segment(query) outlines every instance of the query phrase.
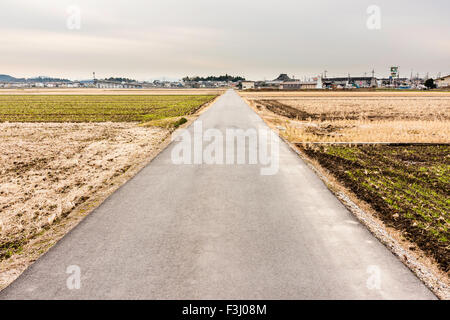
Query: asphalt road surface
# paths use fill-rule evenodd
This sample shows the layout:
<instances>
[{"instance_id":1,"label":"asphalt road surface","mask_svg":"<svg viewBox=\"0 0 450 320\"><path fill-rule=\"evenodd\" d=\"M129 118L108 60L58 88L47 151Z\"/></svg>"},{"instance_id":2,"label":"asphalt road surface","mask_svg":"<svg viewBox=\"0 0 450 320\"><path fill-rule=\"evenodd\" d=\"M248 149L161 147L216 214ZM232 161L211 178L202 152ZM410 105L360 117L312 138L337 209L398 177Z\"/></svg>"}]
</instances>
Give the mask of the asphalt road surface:
<instances>
[{"instance_id":1,"label":"asphalt road surface","mask_svg":"<svg viewBox=\"0 0 450 320\"><path fill-rule=\"evenodd\" d=\"M287 145L279 141L279 171L272 175L262 175L260 169L266 164L174 164L172 155L173 143L132 179L117 191L20 276L16 281L0 293L0 299L435 299L434 295L393 254L371 235L333 195L321 181ZM225 134L225 129L268 129L264 123L235 92L229 90L197 120L202 122L203 130L214 128ZM79 289L75 278L79 269L80 275ZM250 148L248 144L234 149Z\"/></svg>"}]
</instances>

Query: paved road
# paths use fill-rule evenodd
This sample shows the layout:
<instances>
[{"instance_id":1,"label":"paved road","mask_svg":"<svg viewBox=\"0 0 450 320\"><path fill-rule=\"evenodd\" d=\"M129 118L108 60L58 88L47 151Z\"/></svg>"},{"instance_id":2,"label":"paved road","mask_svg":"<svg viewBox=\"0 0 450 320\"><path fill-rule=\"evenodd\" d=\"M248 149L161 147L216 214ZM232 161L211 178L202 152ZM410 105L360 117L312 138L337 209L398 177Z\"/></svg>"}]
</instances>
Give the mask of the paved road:
<instances>
[{"instance_id":1,"label":"paved road","mask_svg":"<svg viewBox=\"0 0 450 320\"><path fill-rule=\"evenodd\" d=\"M375 239L330 192L320 180L286 144L280 142L280 168L276 175L261 175L260 165L174 165L171 159L173 143L137 175L108 199L11 285L0 293L2 299L287 299L434 299L434 295L388 250ZM229 91L199 118L204 129L215 128L224 132L226 128L267 128L262 121L234 91ZM81 273L81 289L68 289L66 269L71 265L79 266Z\"/></svg>"}]
</instances>

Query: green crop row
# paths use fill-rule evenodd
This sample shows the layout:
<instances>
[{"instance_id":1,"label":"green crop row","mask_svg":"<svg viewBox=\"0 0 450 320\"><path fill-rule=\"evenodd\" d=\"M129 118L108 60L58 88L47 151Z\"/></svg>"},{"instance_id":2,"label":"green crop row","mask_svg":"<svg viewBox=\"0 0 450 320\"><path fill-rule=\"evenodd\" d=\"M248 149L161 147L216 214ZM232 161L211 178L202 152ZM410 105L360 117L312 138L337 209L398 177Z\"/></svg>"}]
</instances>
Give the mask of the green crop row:
<instances>
[{"instance_id":1,"label":"green crop row","mask_svg":"<svg viewBox=\"0 0 450 320\"><path fill-rule=\"evenodd\" d=\"M215 98L215 95L98 95L0 95L0 122L103 122L107 121L122 122L138 122L182 116L195 112L199 107Z\"/></svg>"},{"instance_id":2,"label":"green crop row","mask_svg":"<svg viewBox=\"0 0 450 320\"><path fill-rule=\"evenodd\" d=\"M372 205L386 223L404 232L406 238L414 242L421 248L431 253L446 272L450 270L450 253L449 249L450 229L450 190L449 186L450 176L450 146L446 145L414 146L383 146L369 145L352 147L344 146L305 146L304 151L317 160L360 198Z\"/></svg>"}]
</instances>

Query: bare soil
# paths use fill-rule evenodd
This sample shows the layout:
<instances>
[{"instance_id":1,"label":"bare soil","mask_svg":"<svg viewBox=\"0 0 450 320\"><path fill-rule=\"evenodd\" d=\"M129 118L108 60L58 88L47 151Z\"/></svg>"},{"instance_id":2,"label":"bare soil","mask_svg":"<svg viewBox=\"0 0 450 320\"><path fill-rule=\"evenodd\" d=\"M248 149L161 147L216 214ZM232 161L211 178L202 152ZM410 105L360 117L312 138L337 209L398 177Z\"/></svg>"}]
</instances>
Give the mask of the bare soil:
<instances>
[{"instance_id":1,"label":"bare soil","mask_svg":"<svg viewBox=\"0 0 450 320\"><path fill-rule=\"evenodd\" d=\"M305 154L316 160L360 199L371 205L386 225L402 232L405 237L436 260L442 270L448 274L450 270L450 204L448 200L450 196L450 146L446 145L402 146L370 145L348 147L350 146L310 145L297 145Z\"/></svg>"},{"instance_id":2,"label":"bare soil","mask_svg":"<svg viewBox=\"0 0 450 320\"><path fill-rule=\"evenodd\" d=\"M169 133L167 129L152 127L145 127L130 123L0 123L0 262L21 251L32 240L41 235L54 224L67 216L75 209L95 196L101 191L114 185L115 178L124 174L132 167L140 163L156 150Z\"/></svg>"},{"instance_id":3,"label":"bare soil","mask_svg":"<svg viewBox=\"0 0 450 320\"><path fill-rule=\"evenodd\" d=\"M26 268L56 243L125 182L131 178L170 143L170 134L178 127L187 127L216 100L215 99L194 109L195 114L144 123L105 122L97 123L0 123L0 290L16 279Z\"/></svg>"}]
</instances>

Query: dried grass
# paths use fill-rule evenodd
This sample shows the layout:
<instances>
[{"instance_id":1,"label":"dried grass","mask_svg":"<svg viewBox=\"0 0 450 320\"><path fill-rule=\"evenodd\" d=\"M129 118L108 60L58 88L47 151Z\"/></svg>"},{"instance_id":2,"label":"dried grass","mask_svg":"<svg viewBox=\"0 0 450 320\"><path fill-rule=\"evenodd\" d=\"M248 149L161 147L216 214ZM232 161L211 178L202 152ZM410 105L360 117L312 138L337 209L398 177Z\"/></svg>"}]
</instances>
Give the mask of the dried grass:
<instances>
[{"instance_id":1,"label":"dried grass","mask_svg":"<svg viewBox=\"0 0 450 320\"><path fill-rule=\"evenodd\" d=\"M440 92L296 92L267 92L259 93L241 93L252 104L267 121L282 127L282 134L292 142L419 142L450 143L450 93ZM264 107L264 102L269 100L278 102L282 104L299 110L304 119L291 119L275 114Z\"/></svg>"},{"instance_id":2,"label":"dried grass","mask_svg":"<svg viewBox=\"0 0 450 320\"><path fill-rule=\"evenodd\" d=\"M115 177L124 173L131 166L144 160L151 152L157 148L169 131L159 128L146 128L127 123L86 123L82 124L68 123L0 123L0 245L2 257L8 257L8 245L17 251L20 245L50 226L59 218L63 217L92 196L99 190L109 185Z\"/></svg>"},{"instance_id":3,"label":"dried grass","mask_svg":"<svg viewBox=\"0 0 450 320\"><path fill-rule=\"evenodd\" d=\"M378 98L389 97L450 97L450 91L334 91L318 90L316 91L277 91L257 92L241 91L240 95L250 100L255 99L292 99L312 97L312 98L353 97L363 97L361 98L373 97Z\"/></svg>"},{"instance_id":4,"label":"dried grass","mask_svg":"<svg viewBox=\"0 0 450 320\"><path fill-rule=\"evenodd\" d=\"M320 116L326 119L355 119L368 120L372 119L419 120L450 120L450 95L447 97L416 97L412 98L396 97L360 98L361 97L347 98L324 98L286 100L282 100L282 103L304 111L310 114Z\"/></svg>"},{"instance_id":5,"label":"dried grass","mask_svg":"<svg viewBox=\"0 0 450 320\"><path fill-rule=\"evenodd\" d=\"M388 121L378 120L374 121L362 120L338 120L334 121L329 121L305 123L293 121L286 122L284 126L287 130L280 132L292 142L369 142L412 143L450 143L450 120L441 121L437 120L422 121L420 120L392 120Z\"/></svg>"}]
</instances>

